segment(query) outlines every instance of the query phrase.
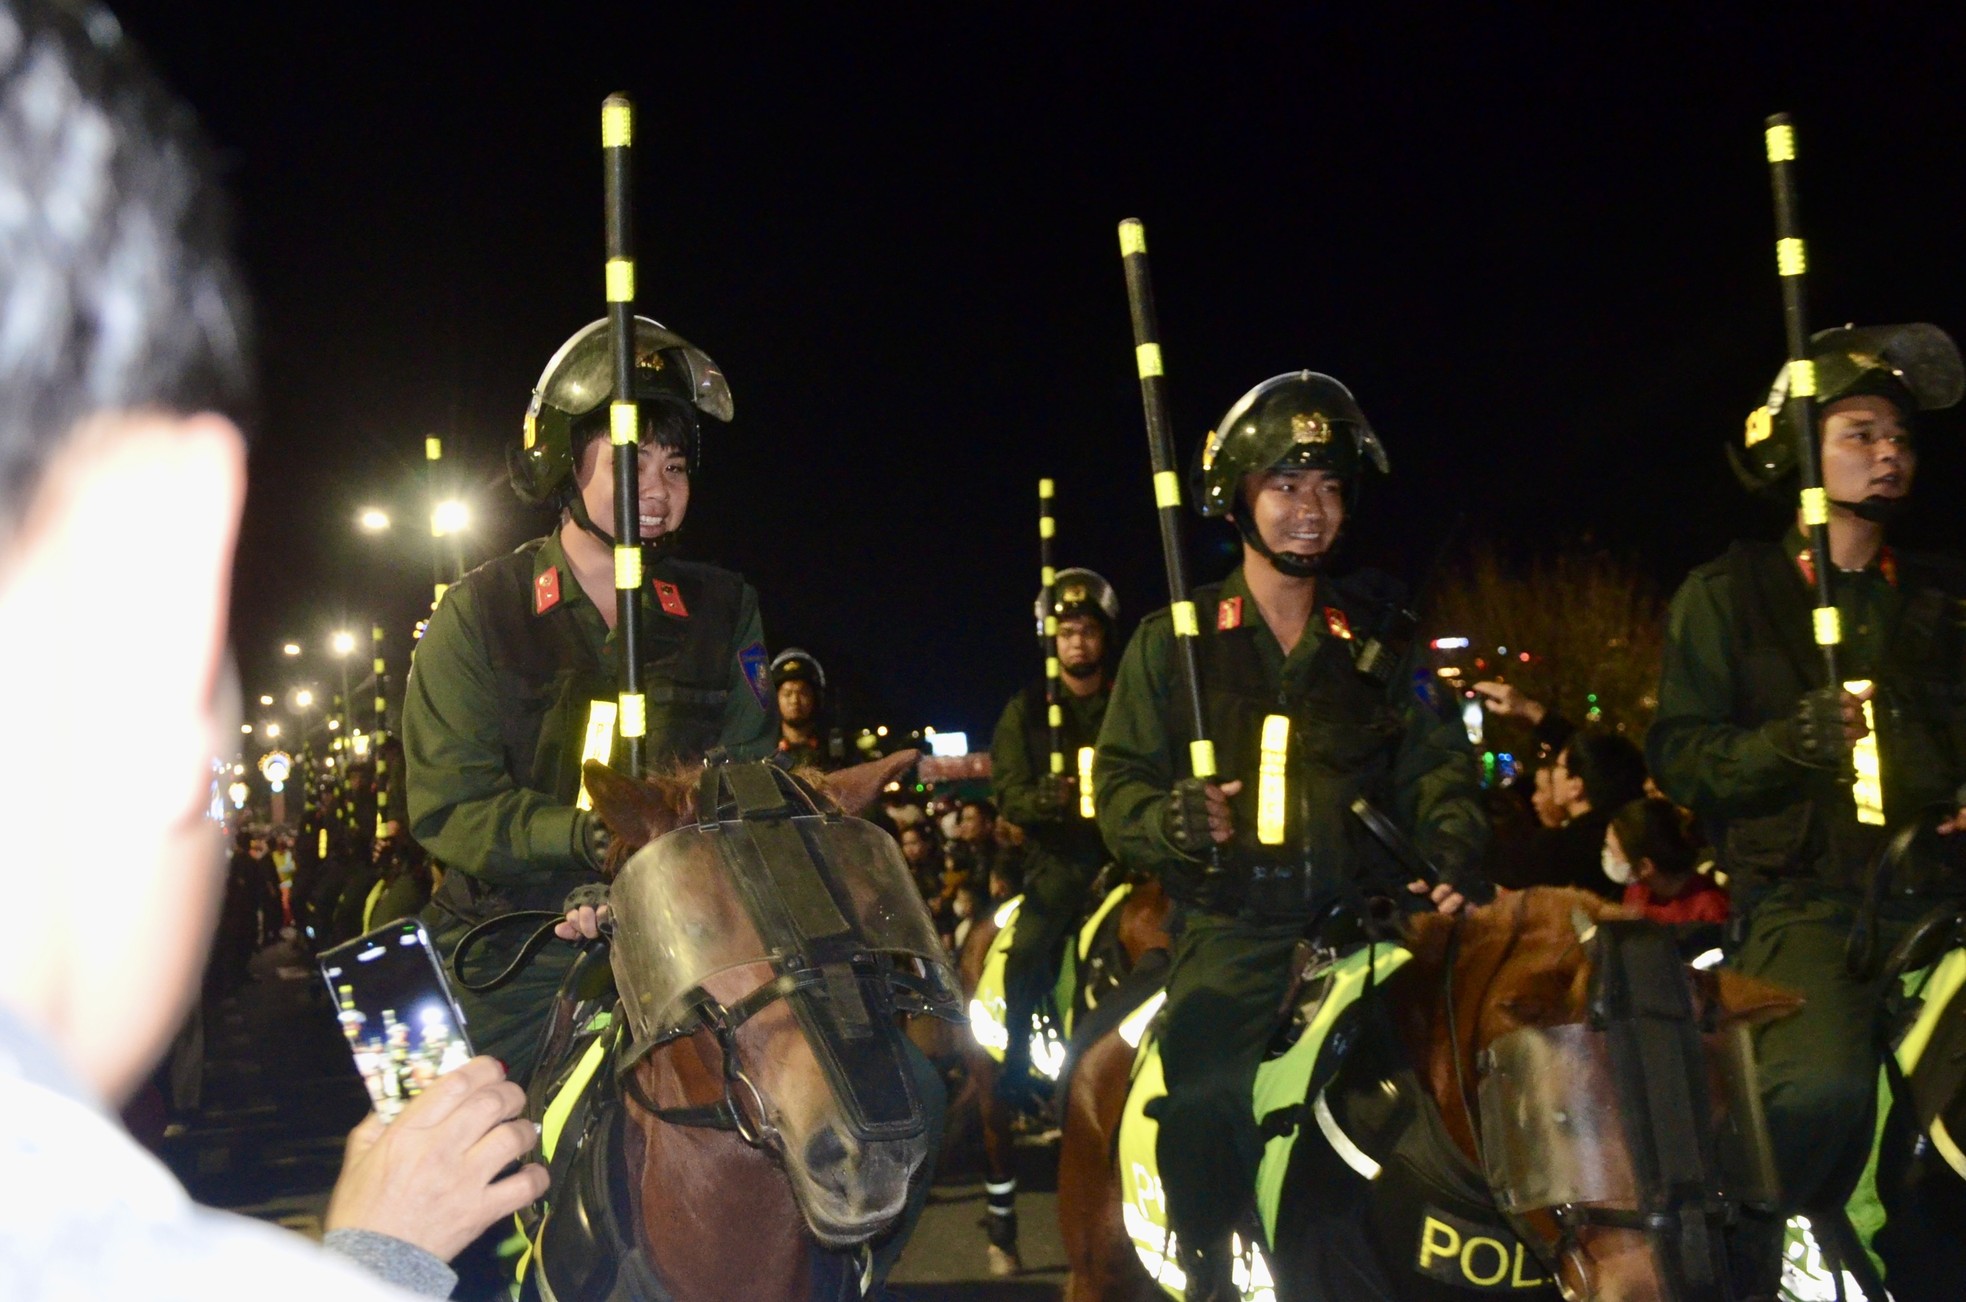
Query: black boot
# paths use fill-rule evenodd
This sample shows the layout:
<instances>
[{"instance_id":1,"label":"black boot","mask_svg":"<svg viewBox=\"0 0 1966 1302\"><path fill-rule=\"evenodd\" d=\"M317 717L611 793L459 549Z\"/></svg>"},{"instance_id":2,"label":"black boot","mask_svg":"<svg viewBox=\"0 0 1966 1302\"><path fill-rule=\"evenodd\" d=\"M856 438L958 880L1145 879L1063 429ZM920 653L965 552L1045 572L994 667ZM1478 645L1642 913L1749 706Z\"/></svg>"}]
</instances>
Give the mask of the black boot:
<instances>
[{"instance_id":1,"label":"black boot","mask_svg":"<svg viewBox=\"0 0 1966 1302\"><path fill-rule=\"evenodd\" d=\"M1218 1238L1193 1247L1184 1241L1177 1240L1177 1259L1185 1279L1185 1302L1241 1302L1241 1294L1234 1280L1233 1267L1234 1259L1230 1235L1225 1233Z\"/></svg>"}]
</instances>

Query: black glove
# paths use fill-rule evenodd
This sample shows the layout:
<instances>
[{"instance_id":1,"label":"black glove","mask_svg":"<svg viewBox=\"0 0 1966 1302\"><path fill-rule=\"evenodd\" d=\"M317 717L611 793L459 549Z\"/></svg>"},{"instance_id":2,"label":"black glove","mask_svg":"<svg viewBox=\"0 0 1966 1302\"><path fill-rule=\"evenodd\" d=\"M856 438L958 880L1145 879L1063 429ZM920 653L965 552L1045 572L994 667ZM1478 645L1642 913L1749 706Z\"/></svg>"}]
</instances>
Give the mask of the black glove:
<instances>
[{"instance_id":1,"label":"black glove","mask_svg":"<svg viewBox=\"0 0 1966 1302\"><path fill-rule=\"evenodd\" d=\"M1045 821L1055 821L1063 818L1067 809L1075 807L1071 779L1061 773L1045 773L1038 777L1035 786L1034 804L1041 819Z\"/></svg>"},{"instance_id":2,"label":"black glove","mask_svg":"<svg viewBox=\"0 0 1966 1302\"><path fill-rule=\"evenodd\" d=\"M1775 724L1777 749L1794 762L1816 768L1839 770L1849 762L1850 745L1845 736L1841 688L1823 687L1803 694L1798 700L1791 717Z\"/></svg>"},{"instance_id":3,"label":"black glove","mask_svg":"<svg viewBox=\"0 0 1966 1302\"><path fill-rule=\"evenodd\" d=\"M1164 837L1181 853L1197 859L1208 856L1214 845L1210 831L1206 783L1197 777L1177 780L1161 813L1161 824Z\"/></svg>"},{"instance_id":4,"label":"black glove","mask_svg":"<svg viewBox=\"0 0 1966 1302\"><path fill-rule=\"evenodd\" d=\"M611 833L602 820L591 811L579 811L574 831L573 846L575 856L584 866L597 872L601 871L613 839Z\"/></svg>"}]
</instances>

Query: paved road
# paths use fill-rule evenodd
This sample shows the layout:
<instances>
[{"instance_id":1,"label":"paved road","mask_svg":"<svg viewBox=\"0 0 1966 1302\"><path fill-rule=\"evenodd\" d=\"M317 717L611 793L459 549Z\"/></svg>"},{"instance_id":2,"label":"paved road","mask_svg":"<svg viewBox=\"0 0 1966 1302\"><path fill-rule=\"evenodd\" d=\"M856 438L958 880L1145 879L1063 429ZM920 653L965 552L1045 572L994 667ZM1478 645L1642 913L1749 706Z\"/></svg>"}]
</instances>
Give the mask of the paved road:
<instances>
[{"instance_id":1,"label":"paved road","mask_svg":"<svg viewBox=\"0 0 1966 1302\"><path fill-rule=\"evenodd\" d=\"M163 1155L196 1198L317 1236L328 1192L338 1171L343 1138L366 1112L366 1096L345 1049L320 980L291 946L274 946L253 960L254 981L207 1013L203 1109L188 1130L162 1142ZM1053 1196L1055 1144L1028 1143L1019 1147L1020 1221L1026 1273L1011 1280L992 1280L987 1271L983 1231L984 1193L973 1155L952 1157L932 1194L931 1203L891 1282L891 1295L907 1302L1049 1302L1063 1292L1063 1252L1057 1231Z\"/></svg>"}]
</instances>

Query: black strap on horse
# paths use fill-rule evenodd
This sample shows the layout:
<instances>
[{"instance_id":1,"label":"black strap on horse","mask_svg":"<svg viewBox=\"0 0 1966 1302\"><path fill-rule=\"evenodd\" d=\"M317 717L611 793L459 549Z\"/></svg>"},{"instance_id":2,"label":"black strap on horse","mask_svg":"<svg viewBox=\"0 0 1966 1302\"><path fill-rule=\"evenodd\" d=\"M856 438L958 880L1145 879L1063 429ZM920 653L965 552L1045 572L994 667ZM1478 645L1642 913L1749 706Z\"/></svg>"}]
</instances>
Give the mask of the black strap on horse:
<instances>
[{"instance_id":1,"label":"black strap on horse","mask_svg":"<svg viewBox=\"0 0 1966 1302\"><path fill-rule=\"evenodd\" d=\"M1923 808L1896 831L1878 854L1867 875L1864 899L1860 906L1846 946L1846 970L1855 979L1867 981L1880 974L1877 951L1881 909L1887 896L1891 895L1920 838L1957 813L1957 808L1949 802L1939 802ZM1930 920L1929 916L1917 925L1921 930Z\"/></svg>"},{"instance_id":2,"label":"black strap on horse","mask_svg":"<svg viewBox=\"0 0 1966 1302\"><path fill-rule=\"evenodd\" d=\"M508 984L555 938L556 928L566 920L564 912L534 909L518 910L486 919L471 927L452 948L446 962L459 988L475 993L485 993ZM464 975L465 962L472 950L490 936L515 925L531 925L535 927L507 966L488 979L474 982ZM600 907L606 904L607 888L600 883L577 888L569 895L563 908L568 911L581 907Z\"/></svg>"}]
</instances>

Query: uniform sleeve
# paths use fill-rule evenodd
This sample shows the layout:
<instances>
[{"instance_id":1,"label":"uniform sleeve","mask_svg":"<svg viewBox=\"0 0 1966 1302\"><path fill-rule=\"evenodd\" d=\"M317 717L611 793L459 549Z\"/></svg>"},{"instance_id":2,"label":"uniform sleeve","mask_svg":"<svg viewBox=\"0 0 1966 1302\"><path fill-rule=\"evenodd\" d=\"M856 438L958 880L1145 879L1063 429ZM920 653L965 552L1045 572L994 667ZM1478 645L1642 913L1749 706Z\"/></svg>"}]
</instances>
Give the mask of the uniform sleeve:
<instances>
[{"instance_id":1,"label":"uniform sleeve","mask_svg":"<svg viewBox=\"0 0 1966 1302\"><path fill-rule=\"evenodd\" d=\"M996 726L991 747L992 783L995 800L1002 815L1018 826L1028 826L1048 820L1039 811L1037 801L1037 782L1039 775L1031 765L1025 737L1025 695L1021 691L1007 703Z\"/></svg>"},{"instance_id":2,"label":"uniform sleeve","mask_svg":"<svg viewBox=\"0 0 1966 1302\"><path fill-rule=\"evenodd\" d=\"M1398 815L1410 830L1416 846L1451 881L1464 882L1477 875L1490 837L1490 824L1482 800L1476 755L1459 715L1437 711L1414 690L1417 653L1412 654L1391 686L1400 699L1395 703L1405 725L1394 767L1394 782L1399 806Z\"/></svg>"},{"instance_id":3,"label":"uniform sleeve","mask_svg":"<svg viewBox=\"0 0 1966 1302\"><path fill-rule=\"evenodd\" d=\"M765 644L757 592L748 584L742 588L742 602L735 641L731 649L730 686L719 743L737 760L759 760L775 753L777 737L775 709L767 707L746 671L742 657L745 650L755 646L761 658Z\"/></svg>"},{"instance_id":4,"label":"uniform sleeve","mask_svg":"<svg viewBox=\"0 0 1966 1302\"><path fill-rule=\"evenodd\" d=\"M1165 615L1144 622L1124 652L1103 720L1095 752L1095 807L1099 828L1106 845L1123 865L1157 873L1169 868L1190 872L1197 862L1177 850L1162 833L1161 812L1177 775L1173 743L1164 726L1172 679L1172 629Z\"/></svg>"},{"instance_id":5,"label":"uniform sleeve","mask_svg":"<svg viewBox=\"0 0 1966 1302\"><path fill-rule=\"evenodd\" d=\"M1703 817L1729 817L1747 805L1764 804L1769 797L1800 793L1803 770L1782 757L1775 738L1786 720L1749 730L1733 723L1735 689L1728 653L1732 639L1716 576L1696 574L1681 587L1670 606L1656 716L1646 738L1647 759L1656 782L1668 797Z\"/></svg>"},{"instance_id":6,"label":"uniform sleeve","mask_svg":"<svg viewBox=\"0 0 1966 1302\"><path fill-rule=\"evenodd\" d=\"M477 608L468 589L452 588L439 605L414 653L406 689L403 722L407 792L412 835L438 860L492 882L515 883L576 866L573 839L578 810L520 785L507 771L500 729L501 702Z\"/></svg>"}]
</instances>

